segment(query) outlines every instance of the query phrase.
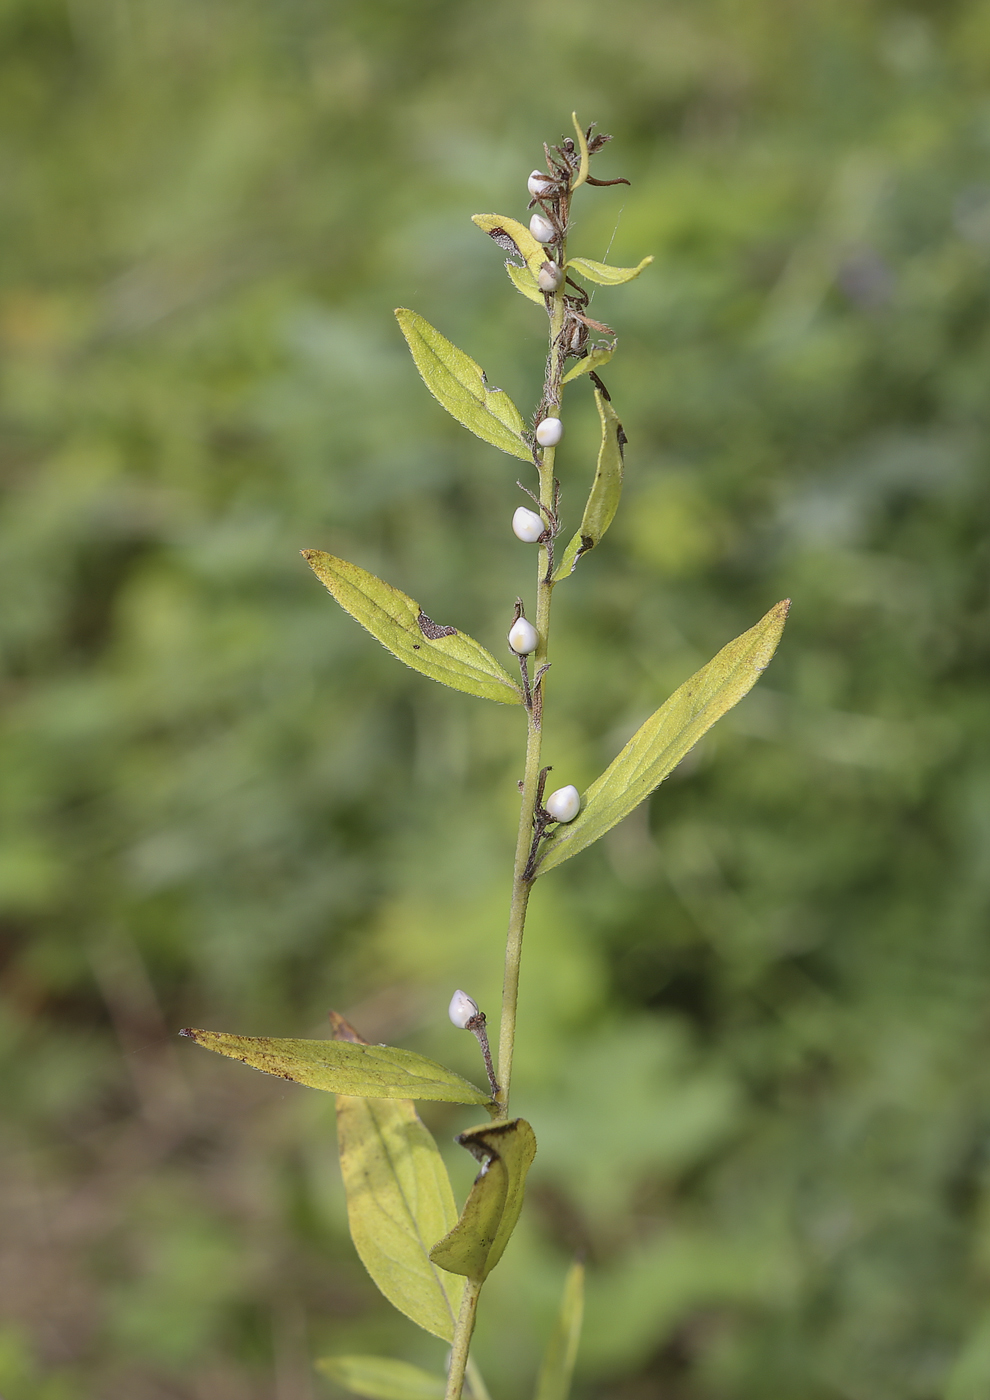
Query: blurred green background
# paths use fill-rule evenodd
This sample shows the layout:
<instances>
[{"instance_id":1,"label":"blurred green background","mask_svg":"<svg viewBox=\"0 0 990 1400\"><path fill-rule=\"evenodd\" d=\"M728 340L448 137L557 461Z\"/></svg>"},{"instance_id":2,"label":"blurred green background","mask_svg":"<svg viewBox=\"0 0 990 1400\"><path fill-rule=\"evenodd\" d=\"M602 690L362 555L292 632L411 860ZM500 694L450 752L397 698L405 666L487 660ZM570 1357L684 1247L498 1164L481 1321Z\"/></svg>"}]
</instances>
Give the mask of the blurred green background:
<instances>
[{"instance_id":1,"label":"blurred green background","mask_svg":"<svg viewBox=\"0 0 990 1400\"><path fill-rule=\"evenodd\" d=\"M519 464L465 435L424 392L390 313L410 304L476 357L528 414L538 398L546 322L506 281L500 252L469 221L475 211L524 215L526 175L577 112L616 136L596 169L633 185L581 194L571 250L622 264L657 255L640 282L596 295L593 311L619 329L621 350L605 376L630 440L624 507L608 539L559 593L546 751L558 782L586 783L671 689L783 595L795 599L784 643L765 680L633 818L537 888L527 949L515 1102L540 1139L523 1226L488 1289L477 1349L497 1400L527 1396L569 1258L584 1249L591 1280L578 1400L984 1400L990 1393L990 754L989 738L990 6L986 0L500 0L6 0L0 5L3 761L1 862L0 1394L7 1400L319 1400L336 1394L311 1366L327 1351L382 1350L434 1368L444 1349L390 1310L364 1275L348 1241L329 1097L268 1080L174 1038L186 1023L256 1034L323 1035L333 1005L372 1039L399 1041L477 1075L474 1045L444 1015L456 985L495 1011L522 740L520 714L443 690L395 664L323 593L297 551L325 547L382 575L495 648L517 592L531 590L532 554L509 533ZM576 524L596 445L590 392L576 385L560 462L566 522ZM434 1106L426 1117L445 1145L473 1114ZM450 1157L459 1192L472 1167Z\"/></svg>"}]
</instances>

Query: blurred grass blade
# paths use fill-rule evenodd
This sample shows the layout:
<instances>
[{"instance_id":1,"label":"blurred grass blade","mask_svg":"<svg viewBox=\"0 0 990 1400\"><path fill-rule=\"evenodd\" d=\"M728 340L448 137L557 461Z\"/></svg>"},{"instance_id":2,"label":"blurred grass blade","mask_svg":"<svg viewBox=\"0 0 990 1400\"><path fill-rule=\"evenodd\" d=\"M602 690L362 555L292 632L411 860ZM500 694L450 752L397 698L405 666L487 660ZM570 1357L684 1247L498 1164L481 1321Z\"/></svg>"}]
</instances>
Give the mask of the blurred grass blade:
<instances>
[{"instance_id":1,"label":"blurred grass blade","mask_svg":"<svg viewBox=\"0 0 990 1400\"><path fill-rule=\"evenodd\" d=\"M643 259L635 268L619 268L581 257L568 260L567 273L576 272L587 279L600 285L611 286L620 285L636 278L654 260L652 254Z\"/></svg>"},{"instance_id":2,"label":"blurred grass blade","mask_svg":"<svg viewBox=\"0 0 990 1400\"><path fill-rule=\"evenodd\" d=\"M406 1362L370 1356L347 1355L320 1359L316 1364L319 1371L337 1385L354 1394L374 1400L443 1400L446 1386L444 1377L432 1374Z\"/></svg>"},{"instance_id":3,"label":"blurred grass blade","mask_svg":"<svg viewBox=\"0 0 990 1400\"><path fill-rule=\"evenodd\" d=\"M566 1277L559 1313L543 1358L534 1400L568 1400L583 1318L584 1294L584 1264L575 1260Z\"/></svg>"},{"instance_id":4,"label":"blurred grass blade","mask_svg":"<svg viewBox=\"0 0 990 1400\"><path fill-rule=\"evenodd\" d=\"M483 1163L457 1224L430 1252L430 1258L446 1270L479 1281L487 1277L499 1260L518 1219L523 1201L525 1178L536 1152L536 1141L531 1127L523 1118L469 1129L455 1139Z\"/></svg>"},{"instance_id":5,"label":"blurred grass blade","mask_svg":"<svg viewBox=\"0 0 990 1400\"><path fill-rule=\"evenodd\" d=\"M589 151L586 136L578 121L576 113L572 113L572 120L577 136L581 159L579 170L573 178L571 184L571 191L575 190L585 182L589 173Z\"/></svg>"},{"instance_id":6,"label":"blurred grass blade","mask_svg":"<svg viewBox=\"0 0 990 1400\"><path fill-rule=\"evenodd\" d=\"M561 383L571 382L581 376L597 370L606 364L613 357L616 347L614 342L610 345L597 346L590 350L588 354L577 362L563 377ZM541 295L541 303L543 299Z\"/></svg>"},{"instance_id":7,"label":"blurred grass blade","mask_svg":"<svg viewBox=\"0 0 990 1400\"><path fill-rule=\"evenodd\" d=\"M750 690L775 653L787 615L789 599L773 607L758 624L724 647L716 657L681 686L655 714L645 722L604 773L583 794L581 811L572 823L556 827L547 839L536 870L540 875L593 843L649 795L711 726Z\"/></svg>"},{"instance_id":8,"label":"blurred grass blade","mask_svg":"<svg viewBox=\"0 0 990 1400\"><path fill-rule=\"evenodd\" d=\"M451 688L502 703L521 704L523 693L488 650L458 629L436 625L412 598L360 567L318 550L304 550L302 555L339 604L394 655L410 667Z\"/></svg>"},{"instance_id":9,"label":"blurred grass blade","mask_svg":"<svg viewBox=\"0 0 990 1400\"><path fill-rule=\"evenodd\" d=\"M250 1037L190 1028L180 1032L205 1048L237 1060L263 1072L326 1091L384 1099L402 1098L489 1105L489 1095L446 1067L412 1051L396 1047L347 1043L336 1041Z\"/></svg>"},{"instance_id":10,"label":"blurred grass blade","mask_svg":"<svg viewBox=\"0 0 990 1400\"><path fill-rule=\"evenodd\" d=\"M542 307L545 307L545 296L539 289L536 278L527 266L520 266L510 261L506 261L506 270L515 288L529 299Z\"/></svg>"},{"instance_id":11,"label":"blurred grass blade","mask_svg":"<svg viewBox=\"0 0 990 1400\"><path fill-rule=\"evenodd\" d=\"M472 221L487 233L505 251L522 257L535 280L548 254L546 247L537 240L526 226L514 219L496 214L480 214L472 216Z\"/></svg>"},{"instance_id":12,"label":"blurred grass blade","mask_svg":"<svg viewBox=\"0 0 990 1400\"><path fill-rule=\"evenodd\" d=\"M476 436L507 453L528 462L532 462L532 451L524 439L525 423L513 402L504 391L489 386L483 371L467 354L456 347L422 317L409 309L399 308L395 314L426 386L441 405L458 421Z\"/></svg>"},{"instance_id":13,"label":"blurred grass blade","mask_svg":"<svg viewBox=\"0 0 990 1400\"><path fill-rule=\"evenodd\" d=\"M596 389L595 394L602 430L602 439L595 476L579 529L569 542L554 576L556 582L572 573L579 559L599 542L614 518L621 494L623 475L623 449L626 439L619 421L609 401Z\"/></svg>"}]
</instances>

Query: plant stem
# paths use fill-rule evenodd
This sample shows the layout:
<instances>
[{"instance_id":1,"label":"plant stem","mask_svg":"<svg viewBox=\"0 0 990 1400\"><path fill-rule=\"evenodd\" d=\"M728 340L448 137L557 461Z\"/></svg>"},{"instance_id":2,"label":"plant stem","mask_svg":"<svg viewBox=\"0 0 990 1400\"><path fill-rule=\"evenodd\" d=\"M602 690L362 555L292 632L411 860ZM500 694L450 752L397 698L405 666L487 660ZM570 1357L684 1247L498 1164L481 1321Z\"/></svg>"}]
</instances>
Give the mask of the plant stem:
<instances>
[{"instance_id":1,"label":"plant stem","mask_svg":"<svg viewBox=\"0 0 990 1400\"><path fill-rule=\"evenodd\" d=\"M468 1278L455 1328L444 1400L460 1400L469 1358L469 1347L474 1328L477 1305L482 1283Z\"/></svg>"}]
</instances>

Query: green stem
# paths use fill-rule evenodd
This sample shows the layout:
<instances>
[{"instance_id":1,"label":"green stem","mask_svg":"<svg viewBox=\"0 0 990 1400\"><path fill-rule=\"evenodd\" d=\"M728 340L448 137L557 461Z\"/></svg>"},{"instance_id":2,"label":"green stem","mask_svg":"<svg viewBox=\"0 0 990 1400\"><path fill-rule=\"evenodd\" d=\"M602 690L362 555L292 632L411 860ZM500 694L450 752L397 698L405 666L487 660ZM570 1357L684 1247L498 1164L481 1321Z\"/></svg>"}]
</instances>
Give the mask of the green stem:
<instances>
[{"instance_id":1,"label":"green stem","mask_svg":"<svg viewBox=\"0 0 990 1400\"><path fill-rule=\"evenodd\" d=\"M478 1299L482 1284L480 1280L467 1279L461 1305L455 1329L444 1400L460 1400L469 1359L469 1347L474 1328Z\"/></svg>"}]
</instances>

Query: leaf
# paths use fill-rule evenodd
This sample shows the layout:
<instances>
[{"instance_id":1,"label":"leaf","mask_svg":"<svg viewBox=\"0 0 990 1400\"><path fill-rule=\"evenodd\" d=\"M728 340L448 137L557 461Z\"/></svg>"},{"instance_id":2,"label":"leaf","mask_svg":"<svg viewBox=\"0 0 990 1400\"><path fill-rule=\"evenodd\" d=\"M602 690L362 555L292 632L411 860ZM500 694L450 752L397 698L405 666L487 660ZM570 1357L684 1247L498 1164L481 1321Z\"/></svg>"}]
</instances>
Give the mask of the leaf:
<instances>
[{"instance_id":1,"label":"leaf","mask_svg":"<svg viewBox=\"0 0 990 1400\"><path fill-rule=\"evenodd\" d=\"M576 113L572 113L572 121L577 134L581 160L579 170L572 180L571 185L571 191L575 190L586 181L589 173L589 151L585 133L578 122Z\"/></svg>"},{"instance_id":2,"label":"leaf","mask_svg":"<svg viewBox=\"0 0 990 1400\"><path fill-rule=\"evenodd\" d=\"M496 214L480 214L472 216L472 221L491 236L503 250L521 257L535 279L548 256L546 247L537 240L526 226L514 219Z\"/></svg>"},{"instance_id":3,"label":"leaf","mask_svg":"<svg viewBox=\"0 0 990 1400\"><path fill-rule=\"evenodd\" d=\"M585 258L570 259L567 264L567 273L577 272L588 280L601 285L610 286L620 285L636 278L654 260L652 255L645 257L635 268L619 268Z\"/></svg>"},{"instance_id":4,"label":"leaf","mask_svg":"<svg viewBox=\"0 0 990 1400\"><path fill-rule=\"evenodd\" d=\"M437 626L412 598L358 566L317 550L304 550L304 558L340 605L399 660L442 684L473 695L508 704L522 703L522 692L496 660L483 646L455 628Z\"/></svg>"},{"instance_id":5,"label":"leaf","mask_svg":"<svg viewBox=\"0 0 990 1400\"><path fill-rule=\"evenodd\" d=\"M489 386L482 368L414 311L399 307L395 314L426 386L441 405L458 421L478 437L505 452L528 462L532 462L532 451L523 438L525 423L513 402L504 391Z\"/></svg>"},{"instance_id":6,"label":"leaf","mask_svg":"<svg viewBox=\"0 0 990 1400\"><path fill-rule=\"evenodd\" d=\"M571 382L581 376L597 370L607 363L613 357L616 347L614 342L610 345L596 345L564 375L561 382L566 383Z\"/></svg>"},{"instance_id":7,"label":"leaf","mask_svg":"<svg viewBox=\"0 0 990 1400\"><path fill-rule=\"evenodd\" d=\"M280 1039L242 1036L187 1027L179 1033L195 1040L199 1045L271 1075L330 1092L384 1099L402 1098L489 1105L490 1096L444 1066L410 1050L395 1047L357 1044L328 1040Z\"/></svg>"},{"instance_id":8,"label":"leaf","mask_svg":"<svg viewBox=\"0 0 990 1400\"><path fill-rule=\"evenodd\" d=\"M723 648L717 656L679 688L655 714L645 722L604 773L591 786L582 797L582 809L571 824L557 826L547 838L536 869L540 875L593 843L649 795L711 726L750 690L772 657L780 639L790 602L786 599L771 609L759 623Z\"/></svg>"},{"instance_id":9,"label":"leaf","mask_svg":"<svg viewBox=\"0 0 990 1400\"><path fill-rule=\"evenodd\" d=\"M349 1355L319 1359L316 1364L318 1370L339 1386L355 1394L377 1400L443 1400L446 1386L444 1377L432 1374L406 1362L369 1356Z\"/></svg>"},{"instance_id":10,"label":"leaf","mask_svg":"<svg viewBox=\"0 0 990 1400\"><path fill-rule=\"evenodd\" d=\"M534 1400L568 1400L583 1318L584 1286L584 1264L576 1260L568 1272L557 1319L543 1358Z\"/></svg>"},{"instance_id":11,"label":"leaf","mask_svg":"<svg viewBox=\"0 0 990 1400\"><path fill-rule=\"evenodd\" d=\"M430 1259L445 1269L480 1282L485 1279L498 1262L518 1219L523 1201L525 1178L536 1151L536 1141L531 1127L523 1118L469 1129L455 1139L483 1163L457 1224L430 1252Z\"/></svg>"},{"instance_id":12,"label":"leaf","mask_svg":"<svg viewBox=\"0 0 990 1400\"><path fill-rule=\"evenodd\" d=\"M519 292L542 307L546 304L544 294L540 291L536 278L527 266L520 266L507 259L505 266L510 279Z\"/></svg>"},{"instance_id":13,"label":"leaf","mask_svg":"<svg viewBox=\"0 0 990 1400\"><path fill-rule=\"evenodd\" d=\"M621 494L623 475L623 447L626 441L621 425L609 401L596 389L595 396L602 428L602 439L595 476L579 529L569 542L553 578L558 581L572 573L579 559L599 542L614 518Z\"/></svg>"}]
</instances>

